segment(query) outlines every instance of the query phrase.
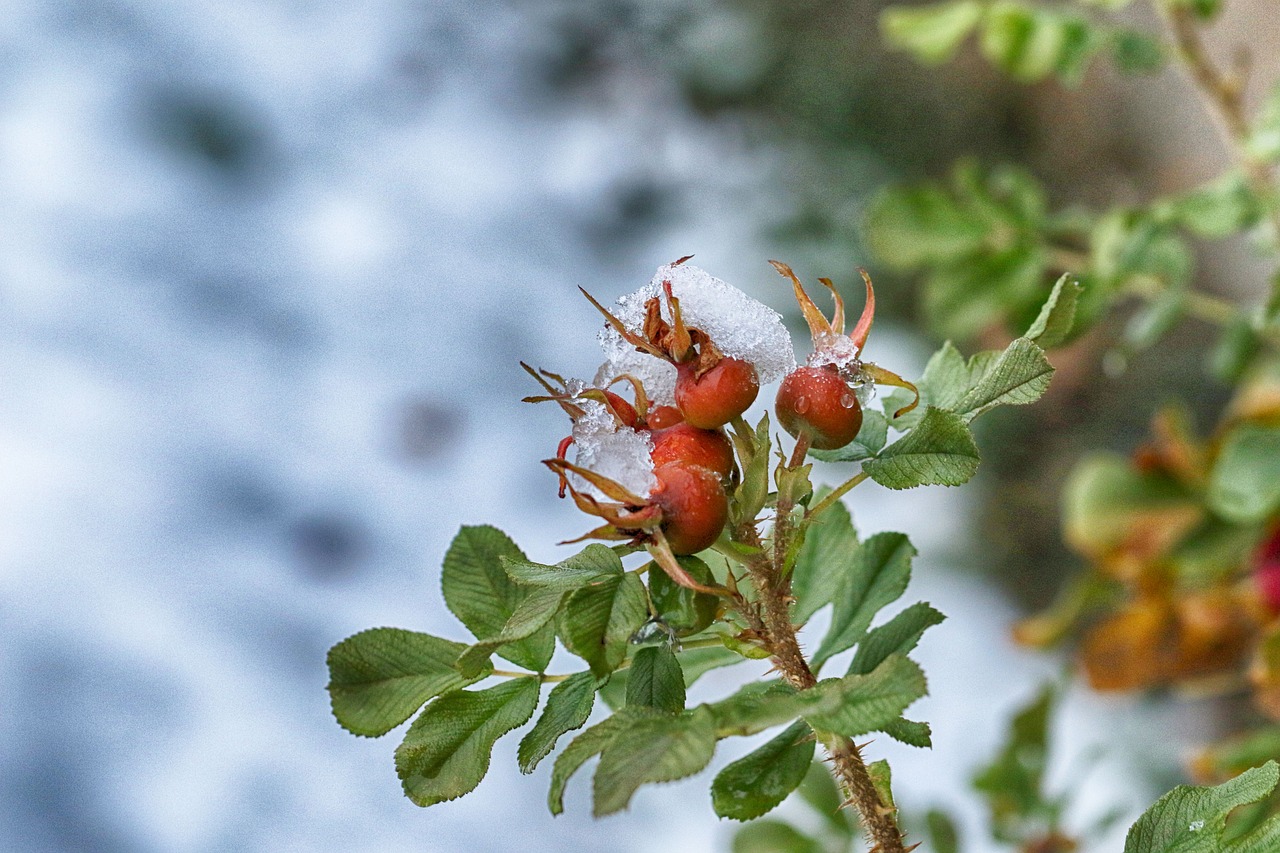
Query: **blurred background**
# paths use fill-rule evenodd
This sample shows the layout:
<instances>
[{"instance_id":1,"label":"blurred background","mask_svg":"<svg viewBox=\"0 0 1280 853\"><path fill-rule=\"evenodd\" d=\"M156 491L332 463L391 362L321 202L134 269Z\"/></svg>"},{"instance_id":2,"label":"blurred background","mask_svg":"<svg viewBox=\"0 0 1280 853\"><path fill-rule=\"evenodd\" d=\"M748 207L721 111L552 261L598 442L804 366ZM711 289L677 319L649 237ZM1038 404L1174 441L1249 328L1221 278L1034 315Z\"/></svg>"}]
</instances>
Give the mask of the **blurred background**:
<instances>
[{"instance_id":1,"label":"blurred background","mask_svg":"<svg viewBox=\"0 0 1280 853\"><path fill-rule=\"evenodd\" d=\"M884 316L872 341L876 361L914 377L937 342L920 327L911 281L877 273L858 232L862 209L885 182L941 174L957 155L1025 163L1050 186L1055 207L1182 188L1215 175L1224 162L1217 140L1177 76L1132 80L1096 66L1078 89L1013 86L976 59L933 72L883 50L874 24L882 2L622 0L151 3L10 1L0 16L0 484L0 849L27 851L727 850L733 827L713 817L704 775L641 791L629 813L594 823L584 777L569 786L568 815L552 820L544 806L550 762L527 780L515 769L514 742L500 742L488 779L468 798L421 811L402 797L391 760L397 734L372 742L343 733L328 713L325 650L356 630L384 624L463 638L439 596L439 561L460 524L494 523L538 560L555 561L588 521L554 496L555 478L539 464L566 430L559 410L519 403L532 389L519 359L574 376L595 372L598 316L576 291L581 284L606 302L647 282L655 268L682 255L780 310L792 311L790 291L764 261L786 259L806 281L831 275L858 306L855 266L872 267ZM1061 478L1084 446L1130 450L1172 381L1208 420L1226 392L1197 377L1204 336L1190 323L1174 344L1143 354L1122 378L1104 378L1089 347L1040 406L993 415L980 436L987 462L971 487L896 494L868 485L848 498L860 531L905 530L921 552L912 591L952 617L920 649L933 694L912 712L935 725L932 754L878 741L871 754L892 759L898 800L908 818L935 804L954 810L981 852L981 812L964 789L1002 739L1006 716L1066 664L1016 649L1007 638L1011 621L1047 600L1074 562L1059 543L1056 504ZM1080 788L1086 817L1120 804L1131 818L1173 782L1216 707L1101 698L1072 687L1058 723L1057 783ZM1264 68L1280 38L1268 0L1235 0L1219 30L1223 45L1248 40ZM1244 252L1205 266L1198 283L1209 290L1261 287ZM695 700L725 695L743 674L735 669L700 681ZM752 748L751 740L721 748L715 767Z\"/></svg>"}]
</instances>

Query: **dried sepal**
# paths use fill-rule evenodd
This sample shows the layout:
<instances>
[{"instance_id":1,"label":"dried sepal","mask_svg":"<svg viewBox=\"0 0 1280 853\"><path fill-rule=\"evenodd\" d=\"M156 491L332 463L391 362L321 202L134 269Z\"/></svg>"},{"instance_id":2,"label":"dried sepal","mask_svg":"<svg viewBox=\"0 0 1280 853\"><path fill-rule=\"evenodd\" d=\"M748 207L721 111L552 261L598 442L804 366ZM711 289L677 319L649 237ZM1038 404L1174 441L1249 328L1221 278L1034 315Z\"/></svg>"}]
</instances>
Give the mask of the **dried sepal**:
<instances>
[{"instance_id":1,"label":"dried sepal","mask_svg":"<svg viewBox=\"0 0 1280 853\"><path fill-rule=\"evenodd\" d=\"M915 395L913 401L895 412L893 416L895 419L915 409L919 405L920 396L918 388L912 383L895 373L870 362L863 362L862 371L869 376L877 383L907 389Z\"/></svg>"}]
</instances>

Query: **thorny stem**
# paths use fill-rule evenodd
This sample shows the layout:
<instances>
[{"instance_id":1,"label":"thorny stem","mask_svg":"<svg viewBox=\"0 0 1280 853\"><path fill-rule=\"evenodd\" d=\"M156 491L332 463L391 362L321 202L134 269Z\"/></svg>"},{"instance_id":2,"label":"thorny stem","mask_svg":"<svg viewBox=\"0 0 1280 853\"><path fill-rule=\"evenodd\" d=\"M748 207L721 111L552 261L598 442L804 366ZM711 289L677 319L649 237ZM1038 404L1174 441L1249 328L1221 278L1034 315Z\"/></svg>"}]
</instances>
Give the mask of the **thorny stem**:
<instances>
[{"instance_id":1,"label":"thorny stem","mask_svg":"<svg viewBox=\"0 0 1280 853\"><path fill-rule=\"evenodd\" d=\"M799 690L810 689L818 682L800 647L790 613L789 579L784 576L785 560L793 528L783 520L789 518L792 508L789 500L780 499L773 534L772 559L761 546L759 534L753 522L744 523L734 533L734 538L752 550L746 562L748 572L757 590L762 638L772 657L775 667L789 684ZM902 836L896 821L894 808L882 801L858 748L849 738L827 733L817 733L832 758L833 771L844 790L847 802L858 810L864 830L877 853L905 853ZM828 506L867 476L860 474L829 495L805 516L810 517ZM792 454L789 467L793 469L803 463L809 444L803 437Z\"/></svg>"},{"instance_id":2,"label":"thorny stem","mask_svg":"<svg viewBox=\"0 0 1280 853\"><path fill-rule=\"evenodd\" d=\"M1246 147L1250 129L1244 106L1244 76L1237 71L1226 73L1211 59L1200 37L1199 28L1189 8L1155 0L1153 4L1167 25L1179 55L1181 67L1195 86L1205 106L1230 152L1243 171L1251 189L1262 201L1276 231L1280 236L1280 210L1272 199L1276 187L1275 178L1269 165L1252 155Z\"/></svg>"}]
</instances>

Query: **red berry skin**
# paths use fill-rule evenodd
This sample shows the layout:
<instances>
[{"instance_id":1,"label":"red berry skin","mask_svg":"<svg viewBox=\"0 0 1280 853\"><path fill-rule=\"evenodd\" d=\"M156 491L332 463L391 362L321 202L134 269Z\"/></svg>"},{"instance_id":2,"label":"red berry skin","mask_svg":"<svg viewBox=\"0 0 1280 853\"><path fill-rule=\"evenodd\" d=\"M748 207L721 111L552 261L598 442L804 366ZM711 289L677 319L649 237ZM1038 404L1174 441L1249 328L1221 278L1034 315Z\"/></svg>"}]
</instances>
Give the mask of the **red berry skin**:
<instances>
[{"instance_id":1,"label":"red berry skin","mask_svg":"<svg viewBox=\"0 0 1280 853\"><path fill-rule=\"evenodd\" d=\"M700 377L695 376L695 366L692 362L679 365L674 395L676 403L688 423L704 429L714 429L722 426L743 413L755 400L759 390L758 374L751 363L733 358L724 358Z\"/></svg>"},{"instance_id":2,"label":"red berry skin","mask_svg":"<svg viewBox=\"0 0 1280 853\"><path fill-rule=\"evenodd\" d=\"M677 462L687 467L694 466L708 469L726 479L734 469L734 458L732 446L729 439L722 431L699 429L684 422L668 428L652 432L654 446L651 456L655 468Z\"/></svg>"},{"instance_id":3,"label":"red berry skin","mask_svg":"<svg viewBox=\"0 0 1280 853\"><path fill-rule=\"evenodd\" d=\"M1280 615L1280 558L1262 563L1254 570L1253 577L1254 583L1264 607L1273 615Z\"/></svg>"},{"instance_id":4,"label":"red berry skin","mask_svg":"<svg viewBox=\"0 0 1280 853\"><path fill-rule=\"evenodd\" d=\"M694 554L711 546L719 537L728 519L728 500L719 476L706 468L682 465L677 463L657 467L654 473L659 483L650 494L650 500L662 509L663 517L661 528L674 554L679 555Z\"/></svg>"},{"instance_id":5,"label":"red berry skin","mask_svg":"<svg viewBox=\"0 0 1280 853\"><path fill-rule=\"evenodd\" d=\"M817 367L801 367L786 376L780 385L776 402L776 412L779 422L790 435L797 437L803 432L809 434L812 448L822 450L834 450L849 444L859 432L863 419L861 409L854 392L835 370Z\"/></svg>"},{"instance_id":6,"label":"red berry skin","mask_svg":"<svg viewBox=\"0 0 1280 853\"><path fill-rule=\"evenodd\" d=\"M647 426L654 431L662 430L684 422L684 416L679 409L673 406L658 406L650 410L646 418Z\"/></svg>"}]
</instances>

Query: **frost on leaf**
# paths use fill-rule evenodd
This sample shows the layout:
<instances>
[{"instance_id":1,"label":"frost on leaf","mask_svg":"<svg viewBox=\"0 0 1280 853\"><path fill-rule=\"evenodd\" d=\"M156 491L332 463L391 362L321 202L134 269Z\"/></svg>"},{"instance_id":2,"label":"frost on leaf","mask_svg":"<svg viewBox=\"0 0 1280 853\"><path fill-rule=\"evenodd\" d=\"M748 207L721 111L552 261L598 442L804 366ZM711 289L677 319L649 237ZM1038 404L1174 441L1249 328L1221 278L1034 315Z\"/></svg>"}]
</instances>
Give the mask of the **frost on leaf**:
<instances>
[{"instance_id":1,"label":"frost on leaf","mask_svg":"<svg viewBox=\"0 0 1280 853\"><path fill-rule=\"evenodd\" d=\"M650 434L619 425L616 418L603 404L590 400L576 402L583 410L585 415L575 421L572 432L577 465L615 481L638 496L647 496L657 484L653 471L651 455L653 444ZM601 491L578 475L570 473L569 477L576 490L600 499L608 499Z\"/></svg>"},{"instance_id":2,"label":"frost on leaf","mask_svg":"<svg viewBox=\"0 0 1280 853\"><path fill-rule=\"evenodd\" d=\"M753 363L762 384L777 380L795 368L794 348L780 314L732 286L697 267L682 263L661 266L648 285L618 300L612 312L630 330L639 334L642 330L648 301L662 295L663 282L670 281L673 296L678 299L685 324L705 332L723 355ZM675 367L653 356L639 352L611 327L606 327L598 335L607 360L596 377L596 384L602 387L626 372L640 379L652 399L660 405L674 402ZM672 323L668 300L659 299L663 318Z\"/></svg>"}]
</instances>

